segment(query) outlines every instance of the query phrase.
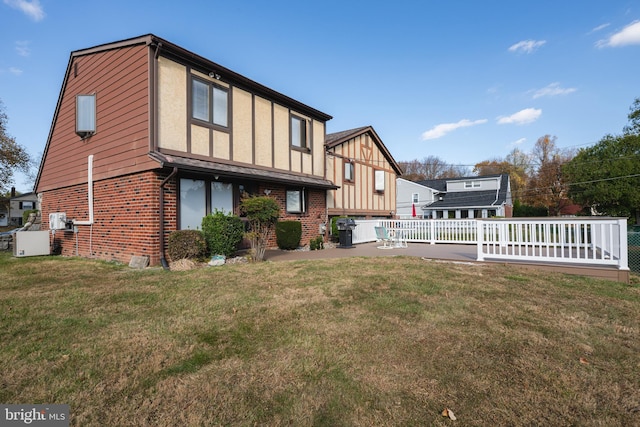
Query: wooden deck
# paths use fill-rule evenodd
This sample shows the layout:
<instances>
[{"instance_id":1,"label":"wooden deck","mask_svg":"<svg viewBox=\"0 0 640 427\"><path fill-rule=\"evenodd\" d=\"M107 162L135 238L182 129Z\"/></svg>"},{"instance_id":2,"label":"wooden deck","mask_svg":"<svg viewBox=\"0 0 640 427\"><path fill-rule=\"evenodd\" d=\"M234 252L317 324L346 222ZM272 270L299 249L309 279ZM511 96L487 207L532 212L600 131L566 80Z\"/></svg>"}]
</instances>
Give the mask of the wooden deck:
<instances>
[{"instance_id":1,"label":"wooden deck","mask_svg":"<svg viewBox=\"0 0 640 427\"><path fill-rule=\"evenodd\" d=\"M274 262L351 257L409 256L419 257L428 259L459 262L477 262L477 245L445 244L409 243L407 248L379 249L382 243L372 242L354 245L350 248L334 248L315 251L285 251L274 249L266 251L265 260ZM579 275L629 283L630 279L628 270L620 270L612 266L602 266L578 264L574 265L564 265L542 262L518 262L486 259L483 263L498 263L514 265L524 268L532 268L568 274Z\"/></svg>"}]
</instances>

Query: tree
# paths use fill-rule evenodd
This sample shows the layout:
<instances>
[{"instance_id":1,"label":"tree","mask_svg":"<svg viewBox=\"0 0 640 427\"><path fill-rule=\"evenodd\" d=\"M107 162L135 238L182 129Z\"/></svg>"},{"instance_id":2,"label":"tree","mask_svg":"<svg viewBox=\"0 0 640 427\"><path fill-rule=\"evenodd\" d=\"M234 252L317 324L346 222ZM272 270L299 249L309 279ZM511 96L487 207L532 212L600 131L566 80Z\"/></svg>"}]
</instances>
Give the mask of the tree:
<instances>
[{"instance_id":1,"label":"tree","mask_svg":"<svg viewBox=\"0 0 640 427\"><path fill-rule=\"evenodd\" d=\"M640 149L640 134L628 134L620 136L607 135L594 146L581 149L573 160L564 166L564 172L571 184L569 188L569 196L578 203L593 208L599 213L614 216L635 217L636 223L640 224Z\"/></svg>"},{"instance_id":2,"label":"tree","mask_svg":"<svg viewBox=\"0 0 640 427\"><path fill-rule=\"evenodd\" d=\"M551 215L558 215L563 207L568 204L571 204L567 192L566 180L562 170L563 165L573 158L573 153L570 151L562 151L556 147L556 136L545 135L537 140L532 153L533 159L537 161L539 166L533 175L529 180L526 193L522 199L528 204L534 206L546 207Z\"/></svg>"},{"instance_id":3,"label":"tree","mask_svg":"<svg viewBox=\"0 0 640 427\"><path fill-rule=\"evenodd\" d=\"M632 105L628 116L629 124L623 128L623 136L606 135L594 146L581 149L571 162L565 165L564 171L570 182L569 195L577 202L594 209L599 213L615 216L635 217L636 224L640 224L640 160L640 98L636 98Z\"/></svg>"},{"instance_id":4,"label":"tree","mask_svg":"<svg viewBox=\"0 0 640 427\"><path fill-rule=\"evenodd\" d=\"M452 165L448 164L444 161L436 156L429 156L420 160L416 159L409 161L402 161L398 163L403 171L403 178L410 181L421 181L429 179L451 178L463 176L467 174L466 168L462 166Z\"/></svg>"},{"instance_id":5,"label":"tree","mask_svg":"<svg viewBox=\"0 0 640 427\"><path fill-rule=\"evenodd\" d=\"M280 209L277 201L273 198L265 196L252 196L243 199L240 205L241 212L246 215L251 230L246 234L250 241L252 251L251 256L254 261L263 261L269 235L278 220Z\"/></svg>"},{"instance_id":6,"label":"tree","mask_svg":"<svg viewBox=\"0 0 640 427\"><path fill-rule=\"evenodd\" d=\"M9 187L13 182L13 174L16 169L21 170L27 173L31 164L31 160L26 150L15 141L15 139L7 134L7 127L8 117L4 111L4 105L0 99L0 193L7 191Z\"/></svg>"}]
</instances>

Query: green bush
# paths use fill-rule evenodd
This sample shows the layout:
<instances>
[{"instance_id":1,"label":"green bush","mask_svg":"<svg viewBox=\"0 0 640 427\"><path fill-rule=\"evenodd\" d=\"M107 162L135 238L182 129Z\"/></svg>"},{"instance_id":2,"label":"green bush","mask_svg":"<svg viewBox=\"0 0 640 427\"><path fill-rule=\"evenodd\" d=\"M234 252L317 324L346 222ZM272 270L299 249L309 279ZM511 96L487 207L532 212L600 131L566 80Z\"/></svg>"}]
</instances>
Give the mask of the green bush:
<instances>
[{"instance_id":1,"label":"green bush","mask_svg":"<svg viewBox=\"0 0 640 427\"><path fill-rule=\"evenodd\" d=\"M318 236L314 239L311 239L310 244L310 250L319 250L324 248L324 241L323 236Z\"/></svg>"},{"instance_id":2,"label":"green bush","mask_svg":"<svg viewBox=\"0 0 640 427\"><path fill-rule=\"evenodd\" d=\"M223 212L217 211L213 214L209 214L202 219L202 231L204 235L210 255L222 255L229 257L235 253L238 245L242 240L244 233L244 223L239 217L231 214L228 215Z\"/></svg>"},{"instance_id":3,"label":"green bush","mask_svg":"<svg viewBox=\"0 0 640 427\"><path fill-rule=\"evenodd\" d=\"M548 208L541 206L534 206L523 204L518 200L516 200L513 205L513 217L545 217L549 216Z\"/></svg>"},{"instance_id":4,"label":"green bush","mask_svg":"<svg viewBox=\"0 0 640 427\"><path fill-rule=\"evenodd\" d=\"M278 221L276 224L276 242L279 248L285 250L292 250L299 247L302 234L302 229L300 221Z\"/></svg>"},{"instance_id":5,"label":"green bush","mask_svg":"<svg viewBox=\"0 0 640 427\"><path fill-rule=\"evenodd\" d=\"M207 250L206 241L202 232L197 230L178 230L170 233L168 240L168 250L169 256L172 261L177 261L181 259L191 259L202 260L206 258L207 254Z\"/></svg>"},{"instance_id":6,"label":"green bush","mask_svg":"<svg viewBox=\"0 0 640 427\"><path fill-rule=\"evenodd\" d=\"M23 220L22 224L26 224L28 221L29 216L31 213L35 213L36 215L40 212L36 209L31 209L33 210L27 210L23 212Z\"/></svg>"}]
</instances>

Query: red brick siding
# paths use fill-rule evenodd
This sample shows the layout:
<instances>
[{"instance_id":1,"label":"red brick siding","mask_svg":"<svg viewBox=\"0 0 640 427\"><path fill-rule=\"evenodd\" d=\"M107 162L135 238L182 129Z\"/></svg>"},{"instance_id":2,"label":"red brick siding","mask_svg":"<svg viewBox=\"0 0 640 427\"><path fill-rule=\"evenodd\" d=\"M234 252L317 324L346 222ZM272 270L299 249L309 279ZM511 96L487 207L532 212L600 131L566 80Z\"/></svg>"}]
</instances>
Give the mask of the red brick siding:
<instances>
[{"instance_id":1,"label":"red brick siding","mask_svg":"<svg viewBox=\"0 0 640 427\"><path fill-rule=\"evenodd\" d=\"M159 185L164 177L152 172L145 172L94 182L94 226L79 225L77 234L58 230L54 237L62 247L62 254L69 256L76 255L128 263L133 255L149 256L151 265L159 263ZM87 184L83 184L45 192L42 201L43 225L48 228L48 215L52 212L65 212L68 219L83 221L89 220L87 189ZM176 211L175 183L168 183L165 192L165 235L175 229Z\"/></svg>"},{"instance_id":2,"label":"red brick siding","mask_svg":"<svg viewBox=\"0 0 640 427\"><path fill-rule=\"evenodd\" d=\"M320 233L319 229L321 224L326 222L326 190L306 189L308 195L307 212L303 214L288 214L286 211L286 187L276 187L272 185L270 186L264 186L259 189L261 194L266 187L271 190L270 196L276 199L281 208L279 220L296 220L301 222L302 229L301 246L307 245L311 239L316 238ZM275 232L273 232L270 237L268 247L277 248Z\"/></svg>"}]
</instances>

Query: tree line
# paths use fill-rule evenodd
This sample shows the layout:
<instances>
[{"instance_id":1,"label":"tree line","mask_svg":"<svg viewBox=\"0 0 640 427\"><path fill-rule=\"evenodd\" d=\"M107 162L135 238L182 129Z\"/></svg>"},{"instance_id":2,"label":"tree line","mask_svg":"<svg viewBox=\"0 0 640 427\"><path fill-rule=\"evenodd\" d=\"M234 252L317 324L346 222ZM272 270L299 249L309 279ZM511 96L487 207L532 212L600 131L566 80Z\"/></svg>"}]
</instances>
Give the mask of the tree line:
<instances>
[{"instance_id":1,"label":"tree line","mask_svg":"<svg viewBox=\"0 0 640 427\"><path fill-rule=\"evenodd\" d=\"M473 166L452 165L434 156L399 162L403 172L403 178L415 182L426 180L470 176L481 176L508 173L510 177L512 196L514 203L514 215L525 216L545 214L554 216L566 213L576 213L630 217L640 225L640 97L633 102L628 115L629 123L619 135L606 135L593 146L577 149L562 149L557 146L557 138L549 134L539 138L529 153L516 148L503 158L497 157L481 161Z\"/></svg>"}]
</instances>

